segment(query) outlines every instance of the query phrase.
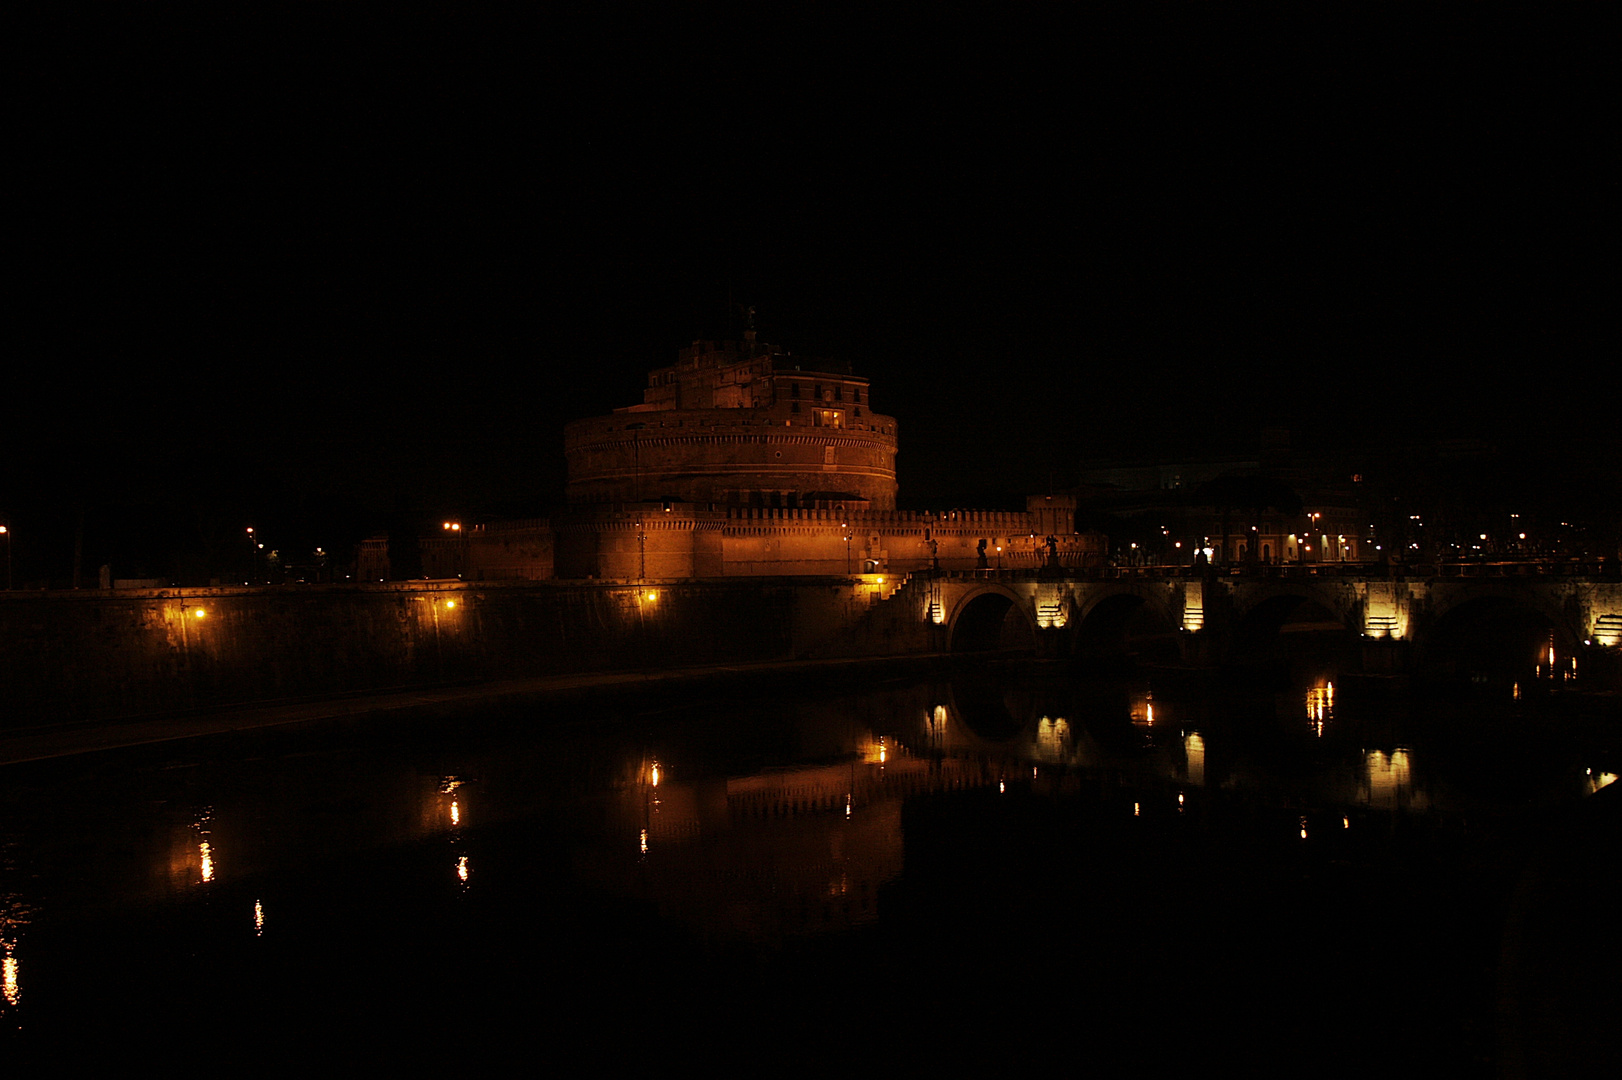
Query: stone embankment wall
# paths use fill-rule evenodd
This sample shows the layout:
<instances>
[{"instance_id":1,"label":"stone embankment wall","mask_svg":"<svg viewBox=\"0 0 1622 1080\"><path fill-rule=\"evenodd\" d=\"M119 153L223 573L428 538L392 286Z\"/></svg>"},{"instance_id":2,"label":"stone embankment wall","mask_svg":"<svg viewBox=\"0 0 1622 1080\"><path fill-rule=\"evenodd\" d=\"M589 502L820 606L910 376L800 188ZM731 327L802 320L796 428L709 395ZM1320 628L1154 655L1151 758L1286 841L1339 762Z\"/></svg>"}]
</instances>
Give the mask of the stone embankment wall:
<instances>
[{"instance_id":1,"label":"stone embankment wall","mask_svg":"<svg viewBox=\"0 0 1622 1080\"><path fill-rule=\"evenodd\" d=\"M421 582L351 586L301 586L18 593L0 597L0 730L369 690L552 674L788 659L806 655L872 654L885 644L865 641L865 615L895 587L862 580L799 579L738 582L468 584L460 582Z\"/></svg>"}]
</instances>

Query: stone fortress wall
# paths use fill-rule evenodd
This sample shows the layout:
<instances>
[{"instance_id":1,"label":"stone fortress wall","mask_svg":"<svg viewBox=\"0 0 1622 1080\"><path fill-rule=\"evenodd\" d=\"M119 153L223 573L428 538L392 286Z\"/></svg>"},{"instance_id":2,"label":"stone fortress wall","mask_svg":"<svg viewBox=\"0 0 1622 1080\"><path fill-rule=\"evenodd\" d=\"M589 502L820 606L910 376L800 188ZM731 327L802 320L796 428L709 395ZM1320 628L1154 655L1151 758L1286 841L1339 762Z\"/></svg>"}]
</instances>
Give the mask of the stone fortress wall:
<instances>
[{"instance_id":1,"label":"stone fortress wall","mask_svg":"<svg viewBox=\"0 0 1622 1080\"><path fill-rule=\"evenodd\" d=\"M698 342L681 352L677 365L651 372L643 403L619 409L609 416L575 420L565 428L569 502L577 505L651 500L784 507L862 504L879 510L895 507L897 434L895 418L873 412L868 381L849 373L802 370L784 352L756 342L750 330L743 342Z\"/></svg>"},{"instance_id":2,"label":"stone fortress wall","mask_svg":"<svg viewBox=\"0 0 1622 1080\"><path fill-rule=\"evenodd\" d=\"M1073 497L1031 497L1026 512L896 510L896 419L873 411L870 382L829 362L800 363L746 331L742 342L697 341L679 353L676 364L650 371L642 402L565 426L568 506L547 520L491 523L421 541L423 575L477 581L562 579L612 581L795 576L903 575L920 571L1101 565L1105 538L1076 533ZM358 568L361 581L390 578L386 543L375 539L363 547Z\"/></svg>"},{"instance_id":3,"label":"stone fortress wall","mask_svg":"<svg viewBox=\"0 0 1622 1080\"><path fill-rule=\"evenodd\" d=\"M619 504L596 507L589 515L554 522L558 578L595 577L607 579L876 574L902 575L930 569L1037 568L1053 557L1066 566L1102 565L1103 537L1073 532L1074 501L1068 497L1032 497L1033 508L1024 512L954 510L938 512L735 507L696 508L679 504Z\"/></svg>"}]
</instances>

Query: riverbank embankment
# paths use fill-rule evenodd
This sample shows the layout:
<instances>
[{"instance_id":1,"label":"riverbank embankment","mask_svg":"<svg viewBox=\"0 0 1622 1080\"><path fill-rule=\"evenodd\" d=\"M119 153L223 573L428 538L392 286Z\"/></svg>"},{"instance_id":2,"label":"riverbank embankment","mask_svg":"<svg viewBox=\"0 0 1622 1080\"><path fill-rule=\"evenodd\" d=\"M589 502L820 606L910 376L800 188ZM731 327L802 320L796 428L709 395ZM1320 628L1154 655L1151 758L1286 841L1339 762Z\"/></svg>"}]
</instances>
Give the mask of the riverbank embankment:
<instances>
[{"instance_id":1,"label":"riverbank embankment","mask_svg":"<svg viewBox=\"0 0 1622 1080\"><path fill-rule=\"evenodd\" d=\"M693 582L556 582L500 584L430 581L343 586L229 587L4 594L0 607L0 734L103 723L166 722L176 716L355 695L432 695L450 688L538 679L621 678L617 673L666 671L829 658L924 653L930 642L875 631L868 616L887 595L881 579L856 578Z\"/></svg>"},{"instance_id":2,"label":"riverbank embankment","mask_svg":"<svg viewBox=\"0 0 1622 1080\"><path fill-rule=\"evenodd\" d=\"M962 662L943 653L916 656L749 662L653 670L583 672L427 687L406 687L224 707L198 709L112 721L93 721L12 728L0 734L0 766L233 732L386 715L530 705L556 705L584 699L656 704L721 691L738 694L822 685L835 689L859 681L924 675Z\"/></svg>"}]
</instances>

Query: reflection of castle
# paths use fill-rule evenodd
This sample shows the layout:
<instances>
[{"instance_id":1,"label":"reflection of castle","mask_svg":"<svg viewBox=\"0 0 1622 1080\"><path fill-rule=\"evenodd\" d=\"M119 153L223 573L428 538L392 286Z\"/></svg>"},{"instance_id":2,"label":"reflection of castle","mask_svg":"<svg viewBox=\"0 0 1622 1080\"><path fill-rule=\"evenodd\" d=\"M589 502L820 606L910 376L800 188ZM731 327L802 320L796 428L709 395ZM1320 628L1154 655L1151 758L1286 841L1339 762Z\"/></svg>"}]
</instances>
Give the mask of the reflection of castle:
<instances>
[{"instance_id":1,"label":"reflection of castle","mask_svg":"<svg viewBox=\"0 0 1622 1080\"><path fill-rule=\"evenodd\" d=\"M990 788L998 779L979 757L967 761L878 754L871 742L859 761L767 771L718 781L674 782L646 768L609 803L605 843L582 849L575 864L582 877L613 894L654 900L663 918L689 924L713 939L738 938L774 943L801 934L834 932L873 921L879 914L882 887L902 876L906 852L902 824L903 804L915 794Z\"/></svg>"},{"instance_id":2,"label":"reflection of castle","mask_svg":"<svg viewBox=\"0 0 1622 1080\"><path fill-rule=\"evenodd\" d=\"M924 569L1033 568L1050 562L1079 567L1102 558L1103 537L1076 533L1072 497L1032 497L1025 512L973 511L916 512L896 510L897 421L873 410L868 381L826 362L811 369L792 363L786 353L756 341L752 329L741 342L697 342L680 352L676 365L652 370L641 403L568 424L565 430L568 507L549 521L486 525L423 541L422 567L425 577L619 579L800 575L903 574ZM364 580L390 576L384 541L364 544L357 573Z\"/></svg>"}]
</instances>

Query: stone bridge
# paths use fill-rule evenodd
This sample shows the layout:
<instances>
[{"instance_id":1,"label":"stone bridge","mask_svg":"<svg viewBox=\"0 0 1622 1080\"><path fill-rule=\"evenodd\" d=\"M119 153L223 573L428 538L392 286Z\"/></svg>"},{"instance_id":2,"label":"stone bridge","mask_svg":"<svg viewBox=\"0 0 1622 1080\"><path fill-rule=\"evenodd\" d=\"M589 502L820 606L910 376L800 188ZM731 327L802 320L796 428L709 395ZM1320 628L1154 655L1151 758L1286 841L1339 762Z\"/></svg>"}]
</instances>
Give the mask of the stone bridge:
<instances>
[{"instance_id":1,"label":"stone bridge","mask_svg":"<svg viewBox=\"0 0 1622 1080\"><path fill-rule=\"evenodd\" d=\"M980 570L914 574L872 612L922 628L936 651L1032 650L1039 655L1103 658L1115 655L1206 664L1264 662L1303 648L1352 658L1365 670L1411 670L1422 664L1462 671L1524 661L1563 669L1579 663L1614 672L1622 662L1622 580L1611 574L1501 564L1422 576L1398 576L1378 567L1311 566L1265 567L1260 572L1193 574L1186 568L1121 568L1087 571Z\"/></svg>"}]
</instances>

